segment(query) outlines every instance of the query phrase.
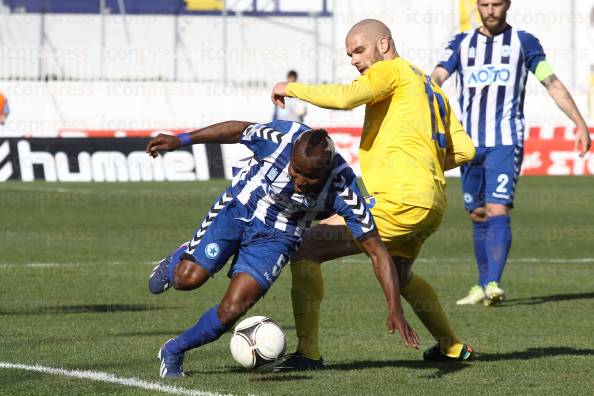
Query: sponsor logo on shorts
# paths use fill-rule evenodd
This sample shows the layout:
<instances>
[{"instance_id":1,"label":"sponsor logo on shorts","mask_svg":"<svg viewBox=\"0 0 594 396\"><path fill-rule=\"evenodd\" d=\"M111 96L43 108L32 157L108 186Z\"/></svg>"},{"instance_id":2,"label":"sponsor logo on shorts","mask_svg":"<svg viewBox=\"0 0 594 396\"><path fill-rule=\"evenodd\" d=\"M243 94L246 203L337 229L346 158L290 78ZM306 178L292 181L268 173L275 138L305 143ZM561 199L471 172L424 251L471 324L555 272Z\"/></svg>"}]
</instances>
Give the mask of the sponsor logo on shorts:
<instances>
[{"instance_id":1,"label":"sponsor logo on shorts","mask_svg":"<svg viewBox=\"0 0 594 396\"><path fill-rule=\"evenodd\" d=\"M494 192L492 195L494 198L505 199L507 200L510 199L510 195L508 194L502 194Z\"/></svg>"},{"instance_id":2,"label":"sponsor logo on shorts","mask_svg":"<svg viewBox=\"0 0 594 396\"><path fill-rule=\"evenodd\" d=\"M206 246L205 250L205 254L208 258L213 259L217 258L219 256L220 252L220 246L216 243L210 243Z\"/></svg>"}]
</instances>

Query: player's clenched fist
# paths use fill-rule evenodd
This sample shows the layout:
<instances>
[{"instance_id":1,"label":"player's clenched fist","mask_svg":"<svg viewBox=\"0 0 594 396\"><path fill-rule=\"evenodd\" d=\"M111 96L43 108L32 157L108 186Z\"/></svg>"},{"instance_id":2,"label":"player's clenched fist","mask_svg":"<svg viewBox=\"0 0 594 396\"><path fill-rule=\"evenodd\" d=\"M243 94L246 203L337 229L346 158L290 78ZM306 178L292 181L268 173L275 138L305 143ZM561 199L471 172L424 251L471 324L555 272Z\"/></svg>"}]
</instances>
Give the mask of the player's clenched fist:
<instances>
[{"instance_id":1,"label":"player's clenched fist","mask_svg":"<svg viewBox=\"0 0 594 396\"><path fill-rule=\"evenodd\" d=\"M286 94L286 89L287 83L285 82L278 82L274 87L272 92L271 97L273 103L281 108L285 108L285 103L284 99L287 95Z\"/></svg>"},{"instance_id":2,"label":"player's clenched fist","mask_svg":"<svg viewBox=\"0 0 594 396\"><path fill-rule=\"evenodd\" d=\"M158 156L158 151L172 151L178 149L181 145L181 141L179 137L170 135L163 134L159 134L158 136L150 140L147 145L146 152L150 155L155 158Z\"/></svg>"}]
</instances>

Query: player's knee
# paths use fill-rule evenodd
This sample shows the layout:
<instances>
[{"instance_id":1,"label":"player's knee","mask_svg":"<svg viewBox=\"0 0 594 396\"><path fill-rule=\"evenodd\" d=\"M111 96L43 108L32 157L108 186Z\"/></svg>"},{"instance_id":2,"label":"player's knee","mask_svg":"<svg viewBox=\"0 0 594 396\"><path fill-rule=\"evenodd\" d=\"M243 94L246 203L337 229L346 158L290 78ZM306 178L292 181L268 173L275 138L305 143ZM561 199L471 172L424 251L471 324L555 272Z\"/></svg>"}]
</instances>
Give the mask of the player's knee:
<instances>
[{"instance_id":1,"label":"player's knee","mask_svg":"<svg viewBox=\"0 0 594 396\"><path fill-rule=\"evenodd\" d=\"M201 286L208 278L208 273L204 268L189 260L182 260L175 268L173 276L173 287L178 290L192 290Z\"/></svg>"}]
</instances>

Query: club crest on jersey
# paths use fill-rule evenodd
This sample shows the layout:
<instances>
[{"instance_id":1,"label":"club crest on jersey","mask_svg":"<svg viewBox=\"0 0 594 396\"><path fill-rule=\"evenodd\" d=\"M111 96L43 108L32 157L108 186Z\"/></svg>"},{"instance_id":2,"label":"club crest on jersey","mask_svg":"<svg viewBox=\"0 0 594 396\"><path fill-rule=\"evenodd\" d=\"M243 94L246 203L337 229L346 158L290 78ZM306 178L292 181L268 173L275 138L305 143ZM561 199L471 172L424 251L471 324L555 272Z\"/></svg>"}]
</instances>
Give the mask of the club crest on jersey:
<instances>
[{"instance_id":1,"label":"club crest on jersey","mask_svg":"<svg viewBox=\"0 0 594 396\"><path fill-rule=\"evenodd\" d=\"M509 57L511 54L511 46L509 45L505 45L501 47L500 52L502 57Z\"/></svg>"},{"instance_id":2,"label":"club crest on jersey","mask_svg":"<svg viewBox=\"0 0 594 396\"><path fill-rule=\"evenodd\" d=\"M280 169L273 165L266 175L266 179L270 182L272 182L277 178L280 173Z\"/></svg>"},{"instance_id":3,"label":"club crest on jersey","mask_svg":"<svg viewBox=\"0 0 594 396\"><path fill-rule=\"evenodd\" d=\"M485 65L469 67L467 72L468 78L465 84L469 87L481 87L487 85L500 85L505 86L511 83L511 72L508 65L502 65Z\"/></svg>"},{"instance_id":4,"label":"club crest on jersey","mask_svg":"<svg viewBox=\"0 0 594 396\"><path fill-rule=\"evenodd\" d=\"M205 254L208 258L213 259L217 258L219 256L220 252L220 246L216 243L212 242L214 243L209 243L205 248Z\"/></svg>"}]
</instances>

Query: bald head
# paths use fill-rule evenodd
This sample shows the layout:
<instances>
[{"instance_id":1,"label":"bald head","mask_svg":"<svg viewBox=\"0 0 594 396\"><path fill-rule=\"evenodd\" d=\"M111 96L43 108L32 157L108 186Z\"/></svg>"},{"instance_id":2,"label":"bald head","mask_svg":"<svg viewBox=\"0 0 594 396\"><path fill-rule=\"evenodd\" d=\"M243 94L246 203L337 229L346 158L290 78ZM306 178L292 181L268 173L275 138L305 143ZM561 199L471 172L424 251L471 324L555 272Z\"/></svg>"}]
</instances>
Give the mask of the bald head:
<instances>
[{"instance_id":1,"label":"bald head","mask_svg":"<svg viewBox=\"0 0 594 396\"><path fill-rule=\"evenodd\" d=\"M348 33L345 42L348 56L352 58L351 64L362 74L372 65L377 61L394 59L398 56L390 29L381 21L374 19L365 19L355 24Z\"/></svg>"},{"instance_id":2,"label":"bald head","mask_svg":"<svg viewBox=\"0 0 594 396\"><path fill-rule=\"evenodd\" d=\"M392 39L391 32L389 28L382 22L378 20L374 19L364 19L355 24L349 31L347 35L347 41L350 36L357 35L361 35L366 39L371 42L375 42L383 38Z\"/></svg>"}]
</instances>

